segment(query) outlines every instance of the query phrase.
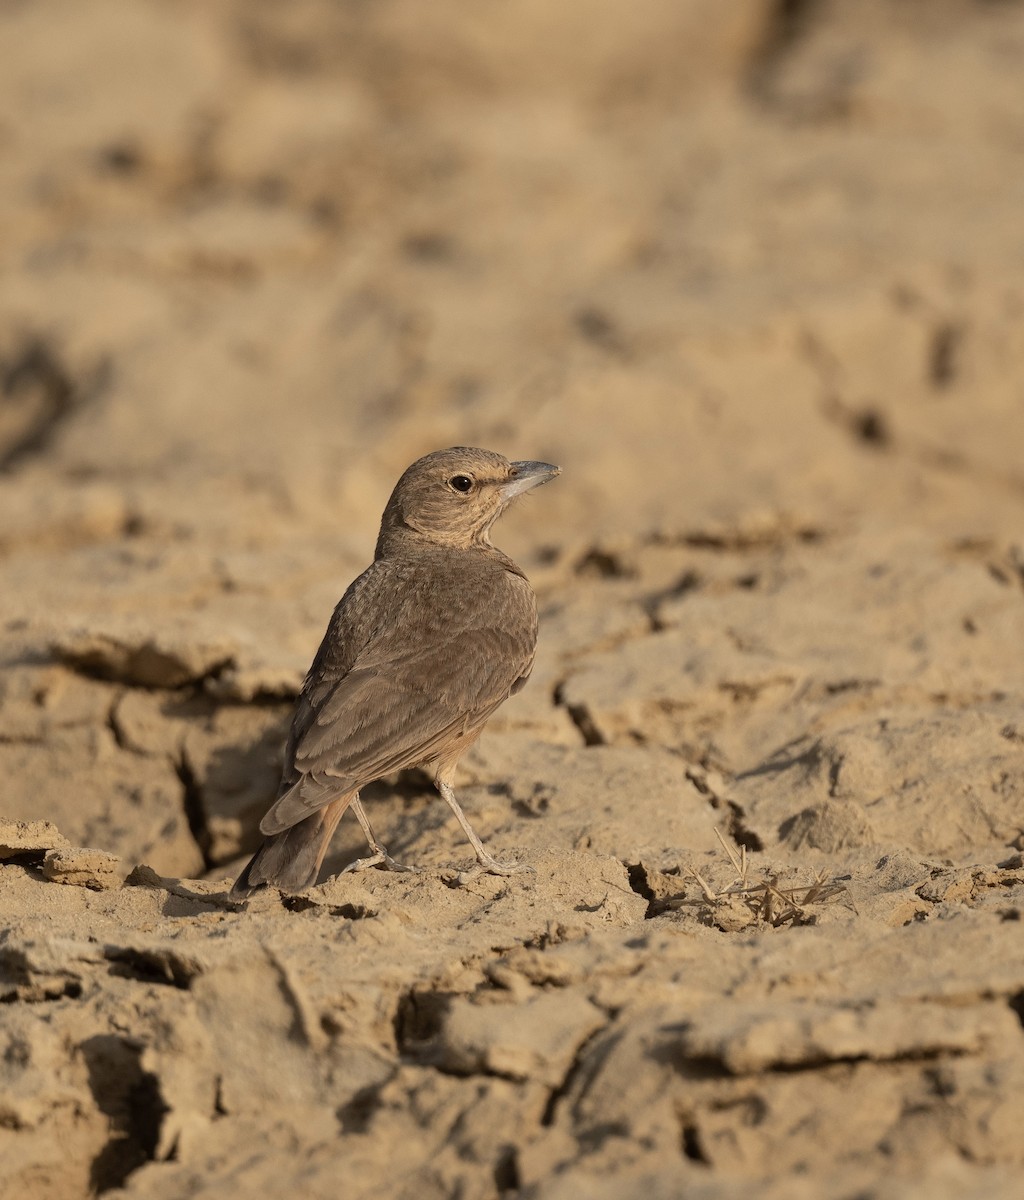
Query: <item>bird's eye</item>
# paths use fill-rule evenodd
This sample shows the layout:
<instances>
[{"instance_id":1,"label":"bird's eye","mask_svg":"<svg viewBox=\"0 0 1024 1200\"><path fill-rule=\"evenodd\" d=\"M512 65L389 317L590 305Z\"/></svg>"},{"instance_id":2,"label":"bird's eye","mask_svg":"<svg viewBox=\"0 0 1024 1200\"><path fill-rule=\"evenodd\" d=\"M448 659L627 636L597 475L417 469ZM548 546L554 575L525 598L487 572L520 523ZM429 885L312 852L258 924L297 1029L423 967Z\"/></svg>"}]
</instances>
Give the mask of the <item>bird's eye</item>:
<instances>
[{"instance_id":1,"label":"bird's eye","mask_svg":"<svg viewBox=\"0 0 1024 1200\"><path fill-rule=\"evenodd\" d=\"M464 494L469 492L472 488L473 484L473 480L467 475L459 474L454 476L448 481L450 486L456 491Z\"/></svg>"}]
</instances>

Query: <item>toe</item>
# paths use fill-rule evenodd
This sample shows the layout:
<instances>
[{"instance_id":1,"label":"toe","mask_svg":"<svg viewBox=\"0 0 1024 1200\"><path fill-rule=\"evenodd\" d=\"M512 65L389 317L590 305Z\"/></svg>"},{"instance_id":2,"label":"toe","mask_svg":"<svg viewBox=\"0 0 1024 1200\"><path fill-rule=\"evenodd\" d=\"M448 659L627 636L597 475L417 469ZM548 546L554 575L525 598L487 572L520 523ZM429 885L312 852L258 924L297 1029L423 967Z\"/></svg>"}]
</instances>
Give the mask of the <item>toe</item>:
<instances>
[{"instance_id":1,"label":"toe","mask_svg":"<svg viewBox=\"0 0 1024 1200\"><path fill-rule=\"evenodd\" d=\"M366 858L357 859L345 866L339 874L354 873L367 869L385 862L386 856L380 854L376 854Z\"/></svg>"},{"instance_id":2,"label":"toe","mask_svg":"<svg viewBox=\"0 0 1024 1200\"><path fill-rule=\"evenodd\" d=\"M535 867L513 861L503 862L489 856L479 860L476 866L465 872L459 873L459 883L465 883L482 874L490 874L502 877L506 877L526 873L535 873Z\"/></svg>"},{"instance_id":3,"label":"toe","mask_svg":"<svg viewBox=\"0 0 1024 1200\"><path fill-rule=\"evenodd\" d=\"M385 853L382 860L387 869L394 872L407 873L414 873L418 871L418 868L404 864L398 862Z\"/></svg>"}]
</instances>

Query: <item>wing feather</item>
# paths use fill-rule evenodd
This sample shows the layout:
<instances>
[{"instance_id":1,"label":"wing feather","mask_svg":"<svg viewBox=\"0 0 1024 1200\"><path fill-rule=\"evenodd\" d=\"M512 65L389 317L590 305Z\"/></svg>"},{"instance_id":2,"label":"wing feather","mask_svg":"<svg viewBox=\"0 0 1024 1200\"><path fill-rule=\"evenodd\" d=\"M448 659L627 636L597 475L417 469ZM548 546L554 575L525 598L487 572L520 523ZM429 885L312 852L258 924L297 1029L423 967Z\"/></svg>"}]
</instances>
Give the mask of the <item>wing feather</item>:
<instances>
[{"instance_id":1,"label":"wing feather","mask_svg":"<svg viewBox=\"0 0 1024 1200\"><path fill-rule=\"evenodd\" d=\"M344 791L354 790L381 776L429 761L462 733L479 727L528 675L532 666L536 635L536 613L532 592L524 578L503 571L501 606L484 603L460 622L456 615L421 638L382 635L371 639L355 653L337 641L345 636L343 599L304 686L293 723L280 795L260 826L264 833L278 832L300 821ZM497 609L501 616L489 620L487 614Z\"/></svg>"}]
</instances>

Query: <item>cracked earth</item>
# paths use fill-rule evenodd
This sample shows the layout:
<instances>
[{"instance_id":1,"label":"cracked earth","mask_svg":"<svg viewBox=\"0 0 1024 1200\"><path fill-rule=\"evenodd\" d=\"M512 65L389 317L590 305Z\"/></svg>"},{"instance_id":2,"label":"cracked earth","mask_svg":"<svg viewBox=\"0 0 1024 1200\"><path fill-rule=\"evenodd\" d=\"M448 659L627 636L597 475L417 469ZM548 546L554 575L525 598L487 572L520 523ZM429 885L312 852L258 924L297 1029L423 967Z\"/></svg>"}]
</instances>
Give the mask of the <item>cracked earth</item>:
<instances>
[{"instance_id":1,"label":"cracked earth","mask_svg":"<svg viewBox=\"0 0 1024 1200\"><path fill-rule=\"evenodd\" d=\"M764 1200L1017 1200L1024 1188L1024 441L1020 93L1024 11L1018 3L656 0L638 10L603 0L560 6L328 2L49 0L0 8L0 213L0 914L0 1159L6 1187L26 1200L333 1197ZM318 884L300 897L265 892L242 908L226 896L276 786L291 705L337 598L370 557L380 512L400 471L421 452L460 442L560 463L564 476L507 516L495 535L533 579L542 615L536 672L460 764L459 799L489 847L535 868L508 879L459 877L473 857L426 780L415 773L379 781L363 794L377 832L418 874L336 874L364 850L357 823L343 821Z\"/></svg>"}]
</instances>

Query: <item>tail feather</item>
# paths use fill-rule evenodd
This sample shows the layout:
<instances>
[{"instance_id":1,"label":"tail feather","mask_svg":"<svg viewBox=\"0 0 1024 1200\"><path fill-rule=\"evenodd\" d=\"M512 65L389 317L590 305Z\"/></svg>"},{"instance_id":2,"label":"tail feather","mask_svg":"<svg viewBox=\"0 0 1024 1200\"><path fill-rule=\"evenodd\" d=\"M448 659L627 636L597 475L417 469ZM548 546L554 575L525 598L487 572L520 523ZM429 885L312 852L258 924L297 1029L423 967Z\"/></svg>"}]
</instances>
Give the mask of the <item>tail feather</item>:
<instances>
[{"instance_id":1,"label":"tail feather","mask_svg":"<svg viewBox=\"0 0 1024 1200\"><path fill-rule=\"evenodd\" d=\"M260 832L267 836L280 833L306 819L310 814L328 806L338 796L339 788L344 786L344 781L336 779L326 779L311 775L304 775L279 797L260 821Z\"/></svg>"},{"instance_id":2,"label":"tail feather","mask_svg":"<svg viewBox=\"0 0 1024 1200\"><path fill-rule=\"evenodd\" d=\"M230 894L235 899L244 898L259 888L270 885L289 892L300 892L314 883L337 825L353 797L349 795L342 797L282 832L268 836L235 881Z\"/></svg>"}]
</instances>

